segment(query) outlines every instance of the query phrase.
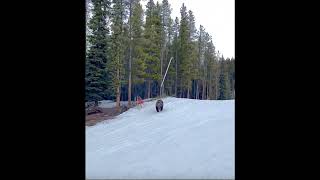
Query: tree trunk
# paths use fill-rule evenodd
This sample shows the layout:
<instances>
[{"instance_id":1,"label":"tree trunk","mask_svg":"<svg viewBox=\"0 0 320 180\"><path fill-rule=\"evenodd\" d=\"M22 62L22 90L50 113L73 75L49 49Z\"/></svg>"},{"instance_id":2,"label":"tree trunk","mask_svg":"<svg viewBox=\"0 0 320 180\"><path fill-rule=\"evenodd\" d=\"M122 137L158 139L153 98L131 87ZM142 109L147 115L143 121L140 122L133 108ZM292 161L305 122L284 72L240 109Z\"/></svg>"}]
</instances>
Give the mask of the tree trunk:
<instances>
[{"instance_id":1,"label":"tree trunk","mask_svg":"<svg viewBox=\"0 0 320 180\"><path fill-rule=\"evenodd\" d=\"M151 80L148 80L148 96L146 97L150 98L151 96Z\"/></svg>"},{"instance_id":2,"label":"tree trunk","mask_svg":"<svg viewBox=\"0 0 320 180\"><path fill-rule=\"evenodd\" d=\"M195 93L195 80L192 80L192 85L191 92L192 94L191 99L195 99L196 94Z\"/></svg>"},{"instance_id":3,"label":"tree trunk","mask_svg":"<svg viewBox=\"0 0 320 180\"><path fill-rule=\"evenodd\" d=\"M189 94L190 90L190 87L188 85L187 94L187 98L189 99L190 98Z\"/></svg>"},{"instance_id":4,"label":"tree trunk","mask_svg":"<svg viewBox=\"0 0 320 180\"><path fill-rule=\"evenodd\" d=\"M156 94L160 96L158 97L162 97L162 93L161 80L160 82L159 80L158 85L159 88L156 88L156 93L157 91L157 89L159 89L159 95L158 93Z\"/></svg>"},{"instance_id":5,"label":"tree trunk","mask_svg":"<svg viewBox=\"0 0 320 180\"><path fill-rule=\"evenodd\" d=\"M120 84L119 84L116 89L117 89L116 92L116 107L118 111L119 113L120 111L120 99L121 93L120 88ZM118 68L117 70L117 78L118 82L120 78L120 72Z\"/></svg>"},{"instance_id":6,"label":"tree trunk","mask_svg":"<svg viewBox=\"0 0 320 180\"><path fill-rule=\"evenodd\" d=\"M220 74L219 69L219 65L216 72L215 82L216 88L216 95L215 99L217 100L219 96L219 72Z\"/></svg>"},{"instance_id":7,"label":"tree trunk","mask_svg":"<svg viewBox=\"0 0 320 180\"><path fill-rule=\"evenodd\" d=\"M210 84L211 84L209 80L207 90L207 100L209 100L211 96L210 95L210 88L211 88Z\"/></svg>"},{"instance_id":8,"label":"tree trunk","mask_svg":"<svg viewBox=\"0 0 320 180\"><path fill-rule=\"evenodd\" d=\"M121 87L120 88L120 101L123 101L124 97L124 94Z\"/></svg>"},{"instance_id":9,"label":"tree trunk","mask_svg":"<svg viewBox=\"0 0 320 180\"><path fill-rule=\"evenodd\" d=\"M144 84L145 90L144 96L145 94L144 99L148 98L149 92L147 83L145 80Z\"/></svg>"},{"instance_id":10,"label":"tree trunk","mask_svg":"<svg viewBox=\"0 0 320 180\"><path fill-rule=\"evenodd\" d=\"M119 113L121 110L120 105L121 89L120 74L120 68L118 65L117 70L117 78L118 84L116 92L116 107ZM121 21L122 23L123 13L123 12L121 12ZM121 28L120 32L122 33L122 25L121 23L120 30ZM120 64L120 58L118 58L118 64ZM121 4L122 6L122 2L121 0Z\"/></svg>"},{"instance_id":11,"label":"tree trunk","mask_svg":"<svg viewBox=\"0 0 320 180\"><path fill-rule=\"evenodd\" d=\"M136 96L136 87L133 83L132 88L132 93L134 97L133 98L137 97ZM135 100L134 99L134 101L135 101ZM134 103L134 102L133 101L133 103Z\"/></svg>"},{"instance_id":12,"label":"tree trunk","mask_svg":"<svg viewBox=\"0 0 320 180\"><path fill-rule=\"evenodd\" d=\"M176 56L175 60L176 62L176 74L175 77L176 75L175 80L175 96L176 98L178 94L177 93L177 60L178 62L177 55L177 49L175 55L176 53L175 57Z\"/></svg>"},{"instance_id":13,"label":"tree trunk","mask_svg":"<svg viewBox=\"0 0 320 180\"><path fill-rule=\"evenodd\" d=\"M161 67L160 68L161 80L159 81L163 80L162 67L163 61L163 57L162 53L163 54L161 49L160 65ZM161 95L161 86L160 88L160 97ZM161 83L161 82L160 81L160 83Z\"/></svg>"},{"instance_id":14,"label":"tree trunk","mask_svg":"<svg viewBox=\"0 0 320 180\"><path fill-rule=\"evenodd\" d=\"M132 63L132 20L131 22L132 14L132 0L130 2L130 13L129 22L130 20L129 27L130 25L129 30L130 41L129 44L129 68L128 72L129 71L128 88L128 106L130 109L131 105L131 75L132 71L131 73Z\"/></svg>"},{"instance_id":15,"label":"tree trunk","mask_svg":"<svg viewBox=\"0 0 320 180\"><path fill-rule=\"evenodd\" d=\"M196 99L199 99L199 83L197 79L196 84Z\"/></svg>"},{"instance_id":16,"label":"tree trunk","mask_svg":"<svg viewBox=\"0 0 320 180\"><path fill-rule=\"evenodd\" d=\"M203 84L202 97L201 99L205 99L205 93L206 89L205 80L201 80L203 81L202 86Z\"/></svg>"},{"instance_id":17,"label":"tree trunk","mask_svg":"<svg viewBox=\"0 0 320 180\"><path fill-rule=\"evenodd\" d=\"M207 86L206 93L206 98L208 101L210 94L209 93L210 85L210 81L209 79L206 85Z\"/></svg>"},{"instance_id":18,"label":"tree trunk","mask_svg":"<svg viewBox=\"0 0 320 180\"><path fill-rule=\"evenodd\" d=\"M199 30L200 35L199 33L199 39L198 44L199 42L198 49L199 47L198 56L198 67L200 72L201 68L201 47L202 37L202 33L201 24ZM197 82L197 99L200 99L199 85L201 77L200 76L201 76L199 72L199 81L198 79Z\"/></svg>"}]
</instances>

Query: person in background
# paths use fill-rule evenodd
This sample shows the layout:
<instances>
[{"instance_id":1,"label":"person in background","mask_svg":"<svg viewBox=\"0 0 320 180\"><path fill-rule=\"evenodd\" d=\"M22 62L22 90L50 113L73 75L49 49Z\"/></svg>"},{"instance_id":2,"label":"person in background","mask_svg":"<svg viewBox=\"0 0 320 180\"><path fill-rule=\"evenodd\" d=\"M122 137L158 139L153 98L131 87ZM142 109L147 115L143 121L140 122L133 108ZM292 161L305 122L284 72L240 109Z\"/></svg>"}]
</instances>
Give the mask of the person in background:
<instances>
[{"instance_id":1,"label":"person in background","mask_svg":"<svg viewBox=\"0 0 320 180\"><path fill-rule=\"evenodd\" d=\"M136 103L140 109L141 108L142 108L143 103L144 103L141 97L139 95L137 98L137 103Z\"/></svg>"}]
</instances>

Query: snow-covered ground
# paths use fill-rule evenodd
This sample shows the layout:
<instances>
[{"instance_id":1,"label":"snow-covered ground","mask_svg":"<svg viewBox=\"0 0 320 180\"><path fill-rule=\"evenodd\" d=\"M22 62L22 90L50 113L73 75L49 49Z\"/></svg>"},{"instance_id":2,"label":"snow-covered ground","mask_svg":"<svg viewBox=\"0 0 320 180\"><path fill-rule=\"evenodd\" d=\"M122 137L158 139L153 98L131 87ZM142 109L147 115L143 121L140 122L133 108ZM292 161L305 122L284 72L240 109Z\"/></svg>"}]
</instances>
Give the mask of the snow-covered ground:
<instances>
[{"instance_id":1,"label":"snow-covered ground","mask_svg":"<svg viewBox=\"0 0 320 180\"><path fill-rule=\"evenodd\" d=\"M119 179L123 178L146 179L183 178L181 179L194 178L205 178L209 179L220 178L227 179L234 178L235 174L234 129L234 100L217 101L213 100L200 100L182 99L169 97L164 99L164 110L158 113L155 109L155 101L146 102L144 107L140 110L136 107L131 109L116 117L115 119L103 122L91 127L86 127L86 177L94 179L105 178L112 178Z\"/></svg>"},{"instance_id":2,"label":"snow-covered ground","mask_svg":"<svg viewBox=\"0 0 320 180\"><path fill-rule=\"evenodd\" d=\"M101 100L103 101L99 101L99 107L104 108L111 108L116 107L116 102L115 102L111 100ZM121 106L122 104L126 104L129 102L127 101L120 101Z\"/></svg>"}]
</instances>

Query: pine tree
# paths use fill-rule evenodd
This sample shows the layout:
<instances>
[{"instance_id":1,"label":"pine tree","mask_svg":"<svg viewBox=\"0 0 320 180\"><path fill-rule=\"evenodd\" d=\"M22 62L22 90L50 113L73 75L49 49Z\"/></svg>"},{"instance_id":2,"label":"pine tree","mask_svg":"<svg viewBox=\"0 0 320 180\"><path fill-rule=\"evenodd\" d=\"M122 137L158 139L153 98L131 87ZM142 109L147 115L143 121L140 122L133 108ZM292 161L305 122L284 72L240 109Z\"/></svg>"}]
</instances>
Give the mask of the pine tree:
<instances>
[{"instance_id":1,"label":"pine tree","mask_svg":"<svg viewBox=\"0 0 320 180\"><path fill-rule=\"evenodd\" d=\"M228 99L229 95L229 91L228 74L226 72L226 61L222 55L222 57L220 63L220 67L219 84L219 94L218 98L219 100L223 100Z\"/></svg>"},{"instance_id":2,"label":"pine tree","mask_svg":"<svg viewBox=\"0 0 320 180\"><path fill-rule=\"evenodd\" d=\"M85 6L86 4L86 53L87 55L90 46L89 37L91 35L90 28L88 28L90 20L90 17L92 13L91 0L87 0L84 2L86 2Z\"/></svg>"},{"instance_id":3,"label":"pine tree","mask_svg":"<svg viewBox=\"0 0 320 180\"><path fill-rule=\"evenodd\" d=\"M230 85L231 89L231 98L234 99L235 97L235 62L234 58L231 58L231 60L229 70Z\"/></svg>"},{"instance_id":4,"label":"pine tree","mask_svg":"<svg viewBox=\"0 0 320 180\"><path fill-rule=\"evenodd\" d=\"M225 93L226 89L225 84L225 79L224 72L222 70L224 66L224 61L220 61L220 68L219 83L219 93L218 100L224 100L226 97Z\"/></svg>"},{"instance_id":5,"label":"pine tree","mask_svg":"<svg viewBox=\"0 0 320 180\"><path fill-rule=\"evenodd\" d=\"M160 81L161 77L160 72L160 59L161 37L161 25L160 12L160 8L159 4L155 5L153 0L149 0L146 7L146 16L145 31L144 35L145 39L144 47L145 59L146 69L146 73L145 77L148 82L147 89L147 97L150 98L151 96L151 83L154 81Z\"/></svg>"},{"instance_id":6,"label":"pine tree","mask_svg":"<svg viewBox=\"0 0 320 180\"><path fill-rule=\"evenodd\" d=\"M212 98L212 95L214 91L212 87L217 85L213 84L213 79L216 75L216 71L215 73L216 68L214 66L215 62L215 48L212 42L212 38L210 34L204 31L203 34L202 40L203 50L203 56L202 54L203 60L202 68L203 82L202 95L202 99L208 99Z\"/></svg>"},{"instance_id":7,"label":"pine tree","mask_svg":"<svg viewBox=\"0 0 320 180\"><path fill-rule=\"evenodd\" d=\"M131 92L132 76L132 38L133 40L132 33L132 17L134 2L134 0L130 0L129 3L129 13L130 11L129 20L129 66L128 75L129 73L128 82L128 106L130 109L131 105Z\"/></svg>"},{"instance_id":8,"label":"pine tree","mask_svg":"<svg viewBox=\"0 0 320 180\"><path fill-rule=\"evenodd\" d=\"M231 99L235 98L233 97L234 93L234 78L233 80L234 74L234 67L233 60L229 58L227 58L226 60L227 68L226 66L227 82L227 99Z\"/></svg>"},{"instance_id":9,"label":"pine tree","mask_svg":"<svg viewBox=\"0 0 320 180\"><path fill-rule=\"evenodd\" d=\"M218 84L219 86L218 81L219 73L218 75L219 64L218 59L216 55L215 48L214 49L214 53L212 65L213 67L212 66L212 71L211 75L212 74L211 78L212 84L212 99L218 99ZM213 44L212 42L211 40L211 44Z\"/></svg>"},{"instance_id":10,"label":"pine tree","mask_svg":"<svg viewBox=\"0 0 320 180\"><path fill-rule=\"evenodd\" d=\"M205 53L205 58L207 62L207 99L214 99L216 85L215 78L216 74L215 72L216 70L215 65L216 67L215 59L214 54L215 56L215 48L212 42L212 39L210 35L209 38L209 42L207 42L207 47Z\"/></svg>"},{"instance_id":11,"label":"pine tree","mask_svg":"<svg viewBox=\"0 0 320 180\"><path fill-rule=\"evenodd\" d=\"M186 7L183 2L181 9L180 10L181 15L180 26L180 33L179 31L180 39L180 59L179 57L180 62L179 64L180 66L179 71L180 69L179 75L180 73L180 97L186 97L186 91L189 87L190 75L190 66L191 64L189 56L188 58L189 52L189 37L188 20L188 16Z\"/></svg>"},{"instance_id":12,"label":"pine tree","mask_svg":"<svg viewBox=\"0 0 320 180\"><path fill-rule=\"evenodd\" d=\"M225 73L225 78L226 86L225 84L226 88L226 93L225 91L226 95L226 99L231 99L231 85L229 76L229 72L230 60L228 57L225 61L225 71L224 69Z\"/></svg>"},{"instance_id":13,"label":"pine tree","mask_svg":"<svg viewBox=\"0 0 320 180\"><path fill-rule=\"evenodd\" d=\"M189 71L188 87L187 98L191 97L190 96L190 94L192 98L195 98L195 83L199 73L198 64L197 65L198 59L198 53L197 48L198 50L197 43L195 42L190 42L189 47L189 57L188 57L190 62Z\"/></svg>"},{"instance_id":14,"label":"pine tree","mask_svg":"<svg viewBox=\"0 0 320 180\"><path fill-rule=\"evenodd\" d=\"M161 5L153 0L148 0L145 14L146 16L144 24L144 12L139 0L112 0L112 9L111 6L111 0L86 0L86 22L87 26L86 61L86 101L97 101L103 99L116 99L118 109L120 106L120 100L128 100L129 107L131 104L131 96L152 97L155 95L170 94L175 94L176 97L181 97L201 99L229 99L234 98L235 75L234 70L234 58L230 58L218 60L220 56L216 54L211 35L205 31L204 27L201 24L198 32L195 26L195 18L192 11L187 9L183 3L180 10L181 18L171 19L171 9L168 0L161 0ZM173 58L163 85L162 89L160 89L160 84L164 77L164 73L172 56ZM109 28L111 28L111 33L109 36Z\"/></svg>"},{"instance_id":15,"label":"pine tree","mask_svg":"<svg viewBox=\"0 0 320 180\"><path fill-rule=\"evenodd\" d=\"M119 111L120 111L120 107L121 85L121 80L123 79L123 75L124 53L124 31L123 27L124 21L124 5L123 0L113 0L112 16L111 17L112 21L111 30L112 28L111 42L111 46L112 50L111 55L111 61L108 65L108 71L111 77L112 81L112 86L111 84L112 90L116 92L116 106Z\"/></svg>"},{"instance_id":16,"label":"pine tree","mask_svg":"<svg viewBox=\"0 0 320 180\"><path fill-rule=\"evenodd\" d=\"M200 79L204 80L203 79L202 70L204 67L203 62L204 42L203 44L204 29L202 25L201 24L199 29L198 44L198 60L197 64L198 68L198 73L195 75L197 75L196 79L197 79L196 95L196 99L200 99L200 90L199 86L200 84Z\"/></svg>"},{"instance_id":17,"label":"pine tree","mask_svg":"<svg viewBox=\"0 0 320 180\"><path fill-rule=\"evenodd\" d=\"M166 94L170 95L171 96L173 95L175 88L175 59L174 40L174 26L173 21L170 17L169 21L168 36L168 40L166 52L166 56L164 64L166 69L168 65L171 58L173 58L169 67L167 75L166 80L164 81L166 89Z\"/></svg>"},{"instance_id":18,"label":"pine tree","mask_svg":"<svg viewBox=\"0 0 320 180\"><path fill-rule=\"evenodd\" d=\"M107 81L108 77L105 69L108 57L107 54L108 46L107 42L108 36L109 31L107 21L107 17L110 5L109 1L92 0L93 7L92 12L92 17L88 24L92 34L88 35L88 41L90 44L86 58L85 80L86 86L86 101L98 101L103 99L108 96L107 85Z\"/></svg>"},{"instance_id":19,"label":"pine tree","mask_svg":"<svg viewBox=\"0 0 320 180\"><path fill-rule=\"evenodd\" d=\"M130 63L130 26L129 28L130 25L127 18L126 17L127 9L124 9L127 8L126 4L125 4L124 8L123 22L122 29L122 41L123 47L122 45L123 51L123 58L121 66L122 71L120 71L120 85L121 83L120 92L121 96L120 97L120 101L124 101L127 100L128 96L129 87L129 77L130 73L129 69Z\"/></svg>"},{"instance_id":20,"label":"pine tree","mask_svg":"<svg viewBox=\"0 0 320 180\"><path fill-rule=\"evenodd\" d=\"M162 0L160 15L161 19L161 26L162 24L161 30L162 28L161 35L161 46L160 63L160 67L161 81L164 77L164 75L166 68L166 64L167 66L170 57L168 57L168 47L170 35L171 17L171 9L168 0ZM164 86L160 91L160 95L161 95L163 90L164 90Z\"/></svg>"},{"instance_id":21,"label":"pine tree","mask_svg":"<svg viewBox=\"0 0 320 180\"><path fill-rule=\"evenodd\" d=\"M161 11L161 7L158 1L157 1L153 17L154 19L155 37L155 42L157 49L158 47L159 55L159 59L161 64L161 58L163 64L163 54L165 53L162 53L162 59L161 56L161 51L163 46L162 35L164 31L163 32L162 18ZM155 83L155 92L157 96L161 95L160 85L163 78L163 75L161 75L161 70L158 75L158 78L154 79L158 82ZM162 67L160 66L156 68L156 69L160 69Z\"/></svg>"},{"instance_id":22,"label":"pine tree","mask_svg":"<svg viewBox=\"0 0 320 180\"><path fill-rule=\"evenodd\" d=\"M180 45L179 38L179 30L180 28L179 21L178 17L176 17L174 22L173 29L174 39L173 37L172 49L175 65L174 64L175 72L175 97L178 97L178 65L178 59L179 43Z\"/></svg>"},{"instance_id":23,"label":"pine tree","mask_svg":"<svg viewBox=\"0 0 320 180\"><path fill-rule=\"evenodd\" d=\"M189 35L188 48L189 54L188 58L189 66L188 70L189 74L188 79L188 83L187 98L191 97L190 96L190 93L194 87L192 81L197 78L198 71L197 60L197 55L198 57L196 38L197 40L197 30L195 26L195 18L192 11L190 9L188 12L188 25Z\"/></svg>"},{"instance_id":24,"label":"pine tree","mask_svg":"<svg viewBox=\"0 0 320 180\"><path fill-rule=\"evenodd\" d=\"M189 29L189 33L190 41L193 42L196 40L197 36L197 30L195 26L195 18L192 11L190 9L188 12L188 19Z\"/></svg>"},{"instance_id":25,"label":"pine tree","mask_svg":"<svg viewBox=\"0 0 320 180\"><path fill-rule=\"evenodd\" d=\"M204 31L204 28L201 35L201 46L202 46L201 50L200 54L201 52L200 58L201 56L201 67L202 85L202 95L201 99L207 99L207 84L208 66L208 56L205 55L207 50L207 47L209 39L210 38L208 33Z\"/></svg>"},{"instance_id":26,"label":"pine tree","mask_svg":"<svg viewBox=\"0 0 320 180\"><path fill-rule=\"evenodd\" d=\"M140 0L135 0L134 5L133 3L132 22L132 45L133 49L132 56L132 82L134 86L136 86L134 84L141 84L144 82L146 65L145 62L145 56L143 44L144 43L143 30L142 28L144 24L143 23L143 9L140 3ZM141 90L134 90L135 97L140 91L141 93ZM140 95L142 98L142 92ZM135 87L135 88L136 89L139 87Z\"/></svg>"}]
</instances>

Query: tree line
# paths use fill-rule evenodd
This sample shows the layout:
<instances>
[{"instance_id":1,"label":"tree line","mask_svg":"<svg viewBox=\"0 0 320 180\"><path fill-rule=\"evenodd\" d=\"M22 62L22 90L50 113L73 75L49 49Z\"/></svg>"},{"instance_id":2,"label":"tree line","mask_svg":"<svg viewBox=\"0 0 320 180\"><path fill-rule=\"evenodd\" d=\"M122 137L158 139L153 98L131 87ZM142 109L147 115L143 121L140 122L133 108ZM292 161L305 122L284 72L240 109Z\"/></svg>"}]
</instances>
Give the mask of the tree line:
<instances>
[{"instance_id":1,"label":"tree line","mask_svg":"<svg viewBox=\"0 0 320 180\"><path fill-rule=\"evenodd\" d=\"M121 101L127 101L130 108L132 100L138 95L144 98L149 98L167 95L181 98L225 100L234 98L235 73L234 68L235 62L234 58L225 58L217 52L212 41L212 37L201 24L197 30L193 13L183 3L180 9L180 18L171 19L171 8L168 0L164 0L160 3L149 0L144 10L140 0L86 0L86 30L87 36L86 40L85 85L86 101L97 101L105 99L116 100L118 108ZM161 82L171 57L173 58L162 88L160 89Z\"/></svg>"}]
</instances>

